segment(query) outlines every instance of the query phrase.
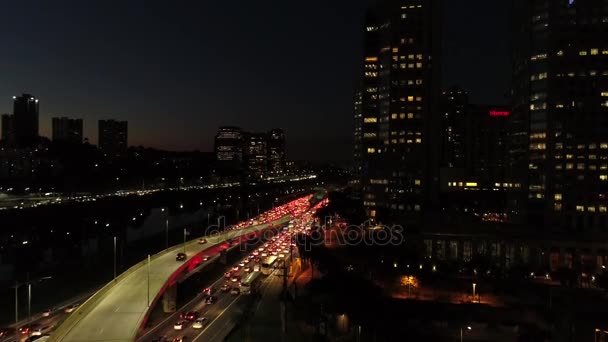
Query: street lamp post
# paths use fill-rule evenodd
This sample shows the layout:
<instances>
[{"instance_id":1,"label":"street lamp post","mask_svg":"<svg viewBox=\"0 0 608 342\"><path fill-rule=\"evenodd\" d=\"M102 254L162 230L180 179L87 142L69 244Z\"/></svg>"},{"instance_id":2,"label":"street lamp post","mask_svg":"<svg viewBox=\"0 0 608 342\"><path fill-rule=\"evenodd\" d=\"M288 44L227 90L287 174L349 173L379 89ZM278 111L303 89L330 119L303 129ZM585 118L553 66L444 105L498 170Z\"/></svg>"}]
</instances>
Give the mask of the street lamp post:
<instances>
[{"instance_id":1,"label":"street lamp post","mask_svg":"<svg viewBox=\"0 0 608 342\"><path fill-rule=\"evenodd\" d=\"M167 213L165 223L165 231L166 245L166 249L168 249L169 245L169 213L168 209L162 208L161 210L163 213L166 209Z\"/></svg>"},{"instance_id":2,"label":"street lamp post","mask_svg":"<svg viewBox=\"0 0 608 342\"><path fill-rule=\"evenodd\" d=\"M114 280L116 280L117 272L117 266L116 268L117 262L117 238L115 235L113 238L113 262L114 260L113 267L113 276Z\"/></svg>"},{"instance_id":3,"label":"street lamp post","mask_svg":"<svg viewBox=\"0 0 608 342\"><path fill-rule=\"evenodd\" d=\"M19 337L18 316L18 287L19 287L16 282L15 289L15 325L16 333L17 337Z\"/></svg>"},{"instance_id":4,"label":"street lamp post","mask_svg":"<svg viewBox=\"0 0 608 342\"><path fill-rule=\"evenodd\" d=\"M28 286L28 320L27 318L28 329L31 325L31 303L32 291L31 287L33 282L41 282L52 278L51 276L47 276L38 279L34 281L28 281L21 283L15 283L15 328L17 336L19 336L19 329L18 322L19 324L18 307L18 290L21 286L26 285Z\"/></svg>"},{"instance_id":5,"label":"street lamp post","mask_svg":"<svg viewBox=\"0 0 608 342\"><path fill-rule=\"evenodd\" d=\"M148 259L147 266L147 305L149 308L150 304L150 266L151 258L149 253L148 256L147 261Z\"/></svg>"},{"instance_id":6,"label":"street lamp post","mask_svg":"<svg viewBox=\"0 0 608 342\"><path fill-rule=\"evenodd\" d=\"M183 246L183 251L185 255L186 252L186 248L187 234L187 230L188 229L184 228L183 233L183 241L184 239Z\"/></svg>"},{"instance_id":7,"label":"street lamp post","mask_svg":"<svg viewBox=\"0 0 608 342\"><path fill-rule=\"evenodd\" d=\"M460 329L460 342L463 342L463 334L464 330L462 326ZM471 326L467 326L466 328L467 330L471 330L472 329Z\"/></svg>"},{"instance_id":8,"label":"street lamp post","mask_svg":"<svg viewBox=\"0 0 608 342\"><path fill-rule=\"evenodd\" d=\"M32 296L31 287L31 283L26 284L28 285L28 336L32 335L31 334L30 330L31 326L31 294Z\"/></svg>"},{"instance_id":9,"label":"street lamp post","mask_svg":"<svg viewBox=\"0 0 608 342\"><path fill-rule=\"evenodd\" d=\"M472 283L473 295L473 302L475 302L476 290L476 283Z\"/></svg>"}]
</instances>

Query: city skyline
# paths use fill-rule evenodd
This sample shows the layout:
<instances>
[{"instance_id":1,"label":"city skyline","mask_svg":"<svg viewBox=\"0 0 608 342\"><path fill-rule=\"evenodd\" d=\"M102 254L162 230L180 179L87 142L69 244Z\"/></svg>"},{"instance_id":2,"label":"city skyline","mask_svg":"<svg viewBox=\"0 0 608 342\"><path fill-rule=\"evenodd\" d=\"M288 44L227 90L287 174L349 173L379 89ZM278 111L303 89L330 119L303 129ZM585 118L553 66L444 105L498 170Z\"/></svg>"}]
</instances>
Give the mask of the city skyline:
<instances>
[{"instance_id":1,"label":"city skyline","mask_svg":"<svg viewBox=\"0 0 608 342\"><path fill-rule=\"evenodd\" d=\"M273 126L284 128L290 137L288 149L295 159L350 159L352 99L358 66L356 55L363 53L358 45L367 0L354 2L316 3L296 14L289 4L277 4L276 9L245 4L234 12L235 19L256 28L248 33L233 31L209 36L214 26L223 25L219 18L206 18L212 13L224 13L229 10L217 4L203 12L199 5L192 4L192 14L185 13L183 8L165 8L150 6L141 12L133 4L125 4L124 14L113 14L106 5L92 4L90 9L77 5L60 14L77 18L78 27L89 35L86 41L73 24L54 24L55 31L45 32L36 29L60 15L47 4L31 9L36 23L33 28L14 23L11 36L3 37L10 41L18 40L6 58L5 82L0 87L0 112L10 112L10 100L13 95L30 92L41 98L40 119L42 136L51 136L51 116L79 117L84 119L84 136L96 144L96 120L110 118L129 121L132 127L131 144L173 150L211 150L215 127L233 124L254 131ZM484 66L502 64L509 75L508 57L500 57L502 40L495 44L498 49L481 54L489 61L481 61L474 41L488 39L483 32L471 38L476 29L450 16L446 22L450 48L444 86L456 83L469 90L478 103L496 103L508 89L488 90L480 81L466 81L477 86L457 82L463 72L458 66L463 64ZM507 26L494 7L479 2L471 11L480 25L486 26L493 19L498 24L488 31ZM255 39L270 57L235 48L248 45L248 39ZM268 24L258 25L257 19L248 18L249 10L270 11L262 17ZM100 18L89 18L96 11L108 15L114 24L106 26ZM318 84L310 74L333 74L326 84ZM232 70L224 80L214 71L220 64ZM167 23L143 33L159 17L166 17ZM50 49L49 59L43 61L36 59L43 49ZM239 101L231 101L230 88L238 90ZM315 62L319 51L326 53L325 63ZM117 42L112 46L103 40L105 34ZM308 25L309 16L317 17L318 25ZM247 70L235 65L241 59L248 65ZM446 13L465 13L450 6ZM496 84L504 84L504 76L497 75ZM277 55L285 55L285 61L274 62ZM142 28L133 27L132 20L138 19ZM319 141L307 137L313 129ZM204 16L199 24L193 14ZM186 24L177 24L182 15ZM458 38L467 33L470 39Z\"/></svg>"}]
</instances>

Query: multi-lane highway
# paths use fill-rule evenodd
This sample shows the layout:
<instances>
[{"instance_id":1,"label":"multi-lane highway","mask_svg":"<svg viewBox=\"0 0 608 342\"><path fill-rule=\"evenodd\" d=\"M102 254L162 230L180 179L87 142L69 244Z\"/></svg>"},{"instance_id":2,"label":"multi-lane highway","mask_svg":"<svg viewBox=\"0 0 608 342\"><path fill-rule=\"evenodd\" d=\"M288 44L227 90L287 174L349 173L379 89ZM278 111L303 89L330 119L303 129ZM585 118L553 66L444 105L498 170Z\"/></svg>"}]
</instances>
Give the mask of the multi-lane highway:
<instances>
[{"instance_id":1,"label":"multi-lane highway","mask_svg":"<svg viewBox=\"0 0 608 342\"><path fill-rule=\"evenodd\" d=\"M114 283L108 285L86 302L67 319L51 336L51 340L64 341L99 341L103 340L126 341L133 340L146 319L150 309L167 287L171 285L184 268L191 268L203 262L203 255L214 255L227 248L225 242L251 233L268 229L272 225L278 225L288 221L292 216L300 214L308 208L308 201L311 197L304 197L277 208L262 217L240 225L229 231L212 237L207 237L207 244L201 245L195 239L181 246L176 246L151 258L150 262L144 261L125 272ZM180 252L185 252L187 259L185 263L176 261L176 254ZM261 224L255 223L268 222Z\"/></svg>"},{"instance_id":2,"label":"multi-lane highway","mask_svg":"<svg viewBox=\"0 0 608 342\"><path fill-rule=\"evenodd\" d=\"M297 251L293 244L292 238L295 233L308 231L311 223L313 210L298 216L303 222L289 225L290 229L279 233L260 246L255 248L233 265L227 266L226 273L221 277L208 284L212 292L211 296L215 299L212 303L207 302L209 294L201 289L201 293L177 311L147 331L139 338L139 342L158 341L180 341L187 340L211 342L224 340L229 333L238 325L243 312L253 301L252 296L257 299L266 298L265 293L276 293L283 285L283 266L287 266L292 256L297 257ZM239 288L240 281L246 278L249 273L258 271L271 274L262 275L258 278L252 295L232 292L233 288ZM195 324L196 317L205 319L202 326ZM196 312L188 319L179 318L190 312ZM275 301L278 297L271 294L269 301ZM269 265L269 260L274 260L273 255L277 258L274 264ZM255 304L259 310L260 304L269 305L259 301ZM254 313L258 310L249 307L250 311Z\"/></svg>"}]
</instances>

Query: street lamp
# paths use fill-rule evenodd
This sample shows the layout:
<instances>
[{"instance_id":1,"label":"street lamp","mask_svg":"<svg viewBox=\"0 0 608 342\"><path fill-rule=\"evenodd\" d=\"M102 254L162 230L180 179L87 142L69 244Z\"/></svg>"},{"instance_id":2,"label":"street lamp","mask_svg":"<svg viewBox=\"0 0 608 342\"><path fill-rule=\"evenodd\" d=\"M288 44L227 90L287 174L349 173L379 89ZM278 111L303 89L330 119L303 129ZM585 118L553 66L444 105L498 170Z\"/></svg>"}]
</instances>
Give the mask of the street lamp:
<instances>
[{"instance_id":1,"label":"street lamp","mask_svg":"<svg viewBox=\"0 0 608 342\"><path fill-rule=\"evenodd\" d=\"M186 249L187 233L187 229L185 228L184 227L183 234L184 241L183 246L183 250L184 254L186 253Z\"/></svg>"},{"instance_id":2,"label":"street lamp","mask_svg":"<svg viewBox=\"0 0 608 342\"><path fill-rule=\"evenodd\" d=\"M460 342L463 342L463 333L464 329L462 326L460 329ZM471 330L472 330L471 326L466 326L466 329L470 331Z\"/></svg>"},{"instance_id":3,"label":"street lamp","mask_svg":"<svg viewBox=\"0 0 608 342\"><path fill-rule=\"evenodd\" d=\"M472 283L473 295L473 302L475 302L476 290L476 283Z\"/></svg>"},{"instance_id":4,"label":"street lamp","mask_svg":"<svg viewBox=\"0 0 608 342\"><path fill-rule=\"evenodd\" d=\"M167 213L165 223L165 231L166 245L166 249L168 249L169 245L169 232L168 234L169 228L169 212L167 207ZM165 212L166 209L165 208L161 208L161 212Z\"/></svg>"},{"instance_id":5,"label":"street lamp","mask_svg":"<svg viewBox=\"0 0 608 342\"><path fill-rule=\"evenodd\" d=\"M52 278L51 276L47 276L38 279L34 281L28 281L20 283L16 283L14 287L15 289L15 326L17 337L19 337L18 310L18 290L21 286L26 285L28 286L28 331L29 333L29 328L31 324L31 300L32 294L31 289L32 283L37 282L42 282L48 280Z\"/></svg>"},{"instance_id":6,"label":"street lamp","mask_svg":"<svg viewBox=\"0 0 608 342\"><path fill-rule=\"evenodd\" d=\"M113 238L113 261L114 259L113 267L114 273L113 271L114 280L116 280L117 272L117 266L116 268L117 260L117 238L115 235Z\"/></svg>"}]
</instances>

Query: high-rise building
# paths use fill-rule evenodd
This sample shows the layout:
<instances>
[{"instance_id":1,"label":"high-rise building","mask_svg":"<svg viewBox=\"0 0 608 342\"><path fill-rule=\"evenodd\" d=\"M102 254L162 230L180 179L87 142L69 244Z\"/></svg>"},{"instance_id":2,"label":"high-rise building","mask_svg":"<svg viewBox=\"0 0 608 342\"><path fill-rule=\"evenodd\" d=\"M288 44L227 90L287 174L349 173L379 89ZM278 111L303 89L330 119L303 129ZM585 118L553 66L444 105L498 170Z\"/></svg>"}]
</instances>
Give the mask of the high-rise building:
<instances>
[{"instance_id":1,"label":"high-rise building","mask_svg":"<svg viewBox=\"0 0 608 342\"><path fill-rule=\"evenodd\" d=\"M224 162L229 162L236 161L240 163L243 158L243 133L240 127L220 127L215 137L215 144L214 148L215 150L216 160Z\"/></svg>"},{"instance_id":2,"label":"high-rise building","mask_svg":"<svg viewBox=\"0 0 608 342\"><path fill-rule=\"evenodd\" d=\"M104 153L112 155L120 155L125 153L128 147L128 121L118 121L111 119L109 120L99 120L98 125L98 141L99 147Z\"/></svg>"},{"instance_id":3,"label":"high-rise building","mask_svg":"<svg viewBox=\"0 0 608 342\"><path fill-rule=\"evenodd\" d=\"M246 133L244 152L246 170L248 178L253 180L263 178L267 172L267 158L268 154L267 149L267 135L263 133Z\"/></svg>"},{"instance_id":4,"label":"high-rise building","mask_svg":"<svg viewBox=\"0 0 608 342\"><path fill-rule=\"evenodd\" d=\"M440 129L439 122L440 82L439 76L440 60L440 1L394 0L384 0L368 14L365 29L363 72L361 86L361 115L354 127L361 127L361 179L362 197L368 216L389 218L403 222L420 222L425 211L438 205L439 185L439 167Z\"/></svg>"},{"instance_id":5,"label":"high-rise building","mask_svg":"<svg viewBox=\"0 0 608 342\"><path fill-rule=\"evenodd\" d=\"M531 221L539 226L554 228L560 227L588 231L608 229L608 49L606 37L608 29L608 8L603 0L569 0L557 1L535 0L513 0L514 25L513 74L513 135L521 138L511 150L519 152L513 160L527 170L528 208Z\"/></svg>"},{"instance_id":6,"label":"high-rise building","mask_svg":"<svg viewBox=\"0 0 608 342\"><path fill-rule=\"evenodd\" d=\"M268 164L268 170L270 174L275 175L283 174L285 166L286 150L285 135L282 129L273 129L268 132L267 140Z\"/></svg>"},{"instance_id":7,"label":"high-rise building","mask_svg":"<svg viewBox=\"0 0 608 342\"><path fill-rule=\"evenodd\" d=\"M507 171L509 128L510 111L506 106L496 105L477 105L469 103L467 92L457 87L452 87L442 95L441 126L440 195L442 209L451 220L458 212L463 216L486 215L506 221L520 221L512 202L522 191L522 179L513 178Z\"/></svg>"},{"instance_id":8,"label":"high-rise building","mask_svg":"<svg viewBox=\"0 0 608 342\"><path fill-rule=\"evenodd\" d=\"M1 137L2 141L7 142L7 143L12 141L13 139L13 115L9 114L4 114L3 113L1 122L2 124L2 135Z\"/></svg>"},{"instance_id":9,"label":"high-rise building","mask_svg":"<svg viewBox=\"0 0 608 342\"><path fill-rule=\"evenodd\" d=\"M363 115L363 90L358 88L355 92L354 108L354 129L353 140L354 144L353 149L354 164L353 173L353 184L356 190L355 193L360 193L361 189L361 181L363 165L362 155L363 141L363 123L362 119Z\"/></svg>"},{"instance_id":10,"label":"high-rise building","mask_svg":"<svg viewBox=\"0 0 608 342\"><path fill-rule=\"evenodd\" d=\"M52 120L52 137L53 141L65 142L70 143L77 144L81 144L83 140L83 119L73 119L65 117L53 117Z\"/></svg>"},{"instance_id":11,"label":"high-rise building","mask_svg":"<svg viewBox=\"0 0 608 342\"><path fill-rule=\"evenodd\" d=\"M454 168L464 168L470 161L465 151L470 150L469 144L471 139L468 139L472 133L470 128L472 116L470 114L470 106L467 92L457 87L451 87L448 91L444 92L442 98L441 125L441 156L440 163L441 167Z\"/></svg>"},{"instance_id":12,"label":"high-rise building","mask_svg":"<svg viewBox=\"0 0 608 342\"><path fill-rule=\"evenodd\" d=\"M39 138L39 100L29 94L23 94L20 96L13 96L13 134L14 142L18 145L30 145L36 143Z\"/></svg>"}]
</instances>

